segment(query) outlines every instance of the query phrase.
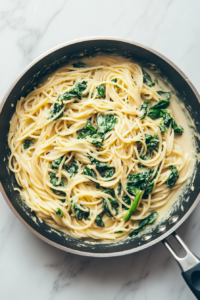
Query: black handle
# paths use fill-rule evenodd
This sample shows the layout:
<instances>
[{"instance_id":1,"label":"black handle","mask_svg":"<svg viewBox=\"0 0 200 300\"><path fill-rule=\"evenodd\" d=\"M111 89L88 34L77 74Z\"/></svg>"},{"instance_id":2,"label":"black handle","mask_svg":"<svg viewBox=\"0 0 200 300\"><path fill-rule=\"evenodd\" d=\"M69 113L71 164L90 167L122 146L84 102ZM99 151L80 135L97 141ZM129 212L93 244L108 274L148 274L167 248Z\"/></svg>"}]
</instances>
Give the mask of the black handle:
<instances>
[{"instance_id":1,"label":"black handle","mask_svg":"<svg viewBox=\"0 0 200 300\"><path fill-rule=\"evenodd\" d=\"M190 288L193 293L197 298L198 299L200 299L200 263L197 264L197 265L188 270L184 272L182 272L182 275L187 284Z\"/></svg>"},{"instance_id":2,"label":"black handle","mask_svg":"<svg viewBox=\"0 0 200 300\"><path fill-rule=\"evenodd\" d=\"M177 241L184 249L186 253L185 257L179 257L169 243L167 239L163 240L163 243L165 246L173 256L178 263L182 271L182 275L185 280L185 281L195 296L200 300L200 261L188 248L181 238L174 232L172 235Z\"/></svg>"}]
</instances>

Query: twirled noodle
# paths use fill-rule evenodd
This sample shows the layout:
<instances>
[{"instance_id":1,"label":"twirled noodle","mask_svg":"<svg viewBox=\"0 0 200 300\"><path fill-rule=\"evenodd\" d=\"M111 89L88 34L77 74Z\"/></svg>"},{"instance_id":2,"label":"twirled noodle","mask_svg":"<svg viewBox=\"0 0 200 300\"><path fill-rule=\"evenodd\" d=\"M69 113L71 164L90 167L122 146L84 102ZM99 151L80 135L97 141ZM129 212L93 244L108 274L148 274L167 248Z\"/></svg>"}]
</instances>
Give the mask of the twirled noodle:
<instances>
[{"instance_id":1,"label":"twirled noodle","mask_svg":"<svg viewBox=\"0 0 200 300\"><path fill-rule=\"evenodd\" d=\"M180 172L185 165L189 165L189 155L183 153L176 139L176 135L171 125L162 133L159 125L163 118L152 119L148 115L141 120L142 113L140 109L143 102L149 100L149 106L161 100L163 96L156 92L160 89L158 80L153 85L145 83L142 69L138 64L119 58L101 56L86 61L86 65L68 65L58 70L42 84L25 98L21 98L17 103L16 110L11 120L8 141L11 152L9 163L10 170L15 173L16 181L22 188L20 194L30 208L49 225L62 230L66 229L72 235L78 238L88 237L96 239L113 240L126 237L130 232L138 227L138 221L147 217L149 213L165 205L169 200L171 193L183 184L188 177L188 172L170 188L166 183L171 172L169 168L172 164ZM143 172L152 169L153 189L146 197L142 194L135 210L128 221L123 219L135 198L135 194L127 191L127 179L129 175ZM101 115L114 116L114 126L109 130L105 131L103 136L98 132L97 119ZM109 176L102 175L100 168L92 163L89 156L100 162L106 163L109 170L114 168L114 173ZM159 139L158 148L151 151L149 157L144 157L149 152L145 133ZM59 96L74 89L81 82L86 82L78 98L75 94L70 97L59 100ZM87 123L91 119L91 127L97 128L97 132L93 135L89 134L83 138L79 138L80 131ZM50 108L56 103L61 105L57 114L50 114ZM95 178L87 175L83 170L86 166L96 174ZM77 166L75 171L70 173L66 168L73 163ZM102 213L101 218L104 225L99 226L95 218ZM58 159L58 166L53 168L51 163ZM107 213L103 213L106 204L111 216ZM98 91L100 85L105 96ZM130 202L123 202L126 195ZM168 112L172 117L172 112L169 105ZM114 189L110 192L106 193L104 189ZM94 139L99 143L97 146L93 143ZM118 188L120 182L122 186L121 192ZM112 200L118 204L114 207ZM78 215L81 211L82 217Z\"/></svg>"}]
</instances>

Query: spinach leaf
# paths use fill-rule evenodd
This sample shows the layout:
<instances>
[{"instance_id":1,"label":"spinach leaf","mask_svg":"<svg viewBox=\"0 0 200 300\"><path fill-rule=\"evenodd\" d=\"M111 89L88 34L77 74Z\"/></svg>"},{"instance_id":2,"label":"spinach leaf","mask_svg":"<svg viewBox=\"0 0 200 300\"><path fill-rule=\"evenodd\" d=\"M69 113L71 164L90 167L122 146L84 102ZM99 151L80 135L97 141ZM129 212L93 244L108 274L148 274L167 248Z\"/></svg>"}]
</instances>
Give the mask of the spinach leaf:
<instances>
[{"instance_id":1,"label":"spinach leaf","mask_svg":"<svg viewBox=\"0 0 200 300\"><path fill-rule=\"evenodd\" d=\"M121 191L122 187L121 182L119 182L117 190L118 195L121 195Z\"/></svg>"},{"instance_id":2,"label":"spinach leaf","mask_svg":"<svg viewBox=\"0 0 200 300\"><path fill-rule=\"evenodd\" d=\"M150 108L149 110L148 117L149 117L154 120L155 119L159 118L163 116L162 111L159 109Z\"/></svg>"},{"instance_id":3,"label":"spinach leaf","mask_svg":"<svg viewBox=\"0 0 200 300\"><path fill-rule=\"evenodd\" d=\"M113 176L115 172L115 168L113 167L109 167L109 169L98 169L99 173L100 173L101 177L105 178L109 178Z\"/></svg>"},{"instance_id":4,"label":"spinach leaf","mask_svg":"<svg viewBox=\"0 0 200 300\"><path fill-rule=\"evenodd\" d=\"M146 154L147 155L140 155L140 158L144 160L148 160L151 156L151 151L147 151ZM146 167L146 166L145 165L145 167Z\"/></svg>"},{"instance_id":5,"label":"spinach leaf","mask_svg":"<svg viewBox=\"0 0 200 300\"><path fill-rule=\"evenodd\" d=\"M103 143L96 140L93 140L92 143L94 145L98 148L103 148Z\"/></svg>"},{"instance_id":6,"label":"spinach leaf","mask_svg":"<svg viewBox=\"0 0 200 300\"><path fill-rule=\"evenodd\" d=\"M159 126L161 133L167 132L166 131L167 129L166 128L161 121Z\"/></svg>"},{"instance_id":7,"label":"spinach leaf","mask_svg":"<svg viewBox=\"0 0 200 300\"><path fill-rule=\"evenodd\" d=\"M32 142L32 140L31 139L28 139L24 140L24 141L23 145L25 150L27 150L30 146Z\"/></svg>"},{"instance_id":8,"label":"spinach leaf","mask_svg":"<svg viewBox=\"0 0 200 300\"><path fill-rule=\"evenodd\" d=\"M140 172L136 174L129 175L127 183L127 191L129 188L129 192L134 195L135 193L134 189L140 189L142 190L147 188L149 179L151 178L153 171L153 169L149 169L143 172Z\"/></svg>"},{"instance_id":9,"label":"spinach leaf","mask_svg":"<svg viewBox=\"0 0 200 300\"><path fill-rule=\"evenodd\" d=\"M59 158L53 161L52 160L51 169L58 169L61 162L62 162L63 156Z\"/></svg>"},{"instance_id":10,"label":"spinach leaf","mask_svg":"<svg viewBox=\"0 0 200 300\"><path fill-rule=\"evenodd\" d=\"M93 157L89 155L88 156L88 157L93 165L94 165L99 168L111 168L104 162L102 162L97 160Z\"/></svg>"},{"instance_id":11,"label":"spinach leaf","mask_svg":"<svg viewBox=\"0 0 200 300\"><path fill-rule=\"evenodd\" d=\"M104 211L98 215L97 216L95 220L95 221L99 227L105 227L105 225L102 219L103 215L104 215Z\"/></svg>"},{"instance_id":12,"label":"spinach leaf","mask_svg":"<svg viewBox=\"0 0 200 300\"><path fill-rule=\"evenodd\" d=\"M78 62L73 64L73 67L76 68L84 68L85 66L85 64L83 62L79 61Z\"/></svg>"},{"instance_id":13,"label":"spinach leaf","mask_svg":"<svg viewBox=\"0 0 200 300\"><path fill-rule=\"evenodd\" d=\"M101 191L103 192L110 195L114 198L115 197L115 193L113 189L107 188Z\"/></svg>"},{"instance_id":14,"label":"spinach leaf","mask_svg":"<svg viewBox=\"0 0 200 300\"><path fill-rule=\"evenodd\" d=\"M147 199L149 194L152 192L154 186L154 182L152 181L148 183L145 190L143 195L143 199Z\"/></svg>"},{"instance_id":15,"label":"spinach leaf","mask_svg":"<svg viewBox=\"0 0 200 300\"><path fill-rule=\"evenodd\" d=\"M123 230L118 230L120 231L115 231L115 233L123 233Z\"/></svg>"},{"instance_id":16,"label":"spinach leaf","mask_svg":"<svg viewBox=\"0 0 200 300\"><path fill-rule=\"evenodd\" d=\"M57 101L70 100L72 100L70 99L76 97L80 100L82 99L81 96L84 90L87 89L87 82L85 81L81 81L83 82L78 82L76 83L74 88L69 91L68 91L63 94L59 95L58 99L57 100Z\"/></svg>"},{"instance_id":17,"label":"spinach leaf","mask_svg":"<svg viewBox=\"0 0 200 300\"><path fill-rule=\"evenodd\" d=\"M63 218L63 214L60 208L58 208L55 210L56 214L60 216L60 218Z\"/></svg>"},{"instance_id":18,"label":"spinach leaf","mask_svg":"<svg viewBox=\"0 0 200 300\"><path fill-rule=\"evenodd\" d=\"M146 117L147 113L147 109L149 102L150 101L145 101L142 103L142 107L141 105L140 111L142 111L142 117L141 115L140 120L144 119Z\"/></svg>"},{"instance_id":19,"label":"spinach leaf","mask_svg":"<svg viewBox=\"0 0 200 300\"><path fill-rule=\"evenodd\" d=\"M131 203L131 201L129 197L127 196L129 195L125 195L122 199L122 200L125 204L130 205ZM123 208L126 210L130 209L124 205L122 205L122 209Z\"/></svg>"},{"instance_id":20,"label":"spinach leaf","mask_svg":"<svg viewBox=\"0 0 200 300\"><path fill-rule=\"evenodd\" d=\"M97 117L97 121L98 133L101 134L105 134L107 132L112 130L117 122L118 121L114 114L109 114L111 115L100 115Z\"/></svg>"},{"instance_id":21,"label":"spinach leaf","mask_svg":"<svg viewBox=\"0 0 200 300\"><path fill-rule=\"evenodd\" d=\"M182 126L178 125L177 124L173 118L172 118L171 122L171 126L174 130L174 132L178 133L179 135L183 135L182 134L184 130L184 128Z\"/></svg>"},{"instance_id":22,"label":"spinach leaf","mask_svg":"<svg viewBox=\"0 0 200 300\"><path fill-rule=\"evenodd\" d=\"M46 119L50 119L52 118L56 115L58 115L56 119L54 120L58 120L57 119L62 117L63 115L63 111L61 114L61 110L62 110L64 106L63 104L55 103L50 107L50 116Z\"/></svg>"},{"instance_id":23,"label":"spinach leaf","mask_svg":"<svg viewBox=\"0 0 200 300\"><path fill-rule=\"evenodd\" d=\"M163 118L163 124L168 127L169 127L170 123L172 119L172 118L167 110L163 110L161 111Z\"/></svg>"},{"instance_id":24,"label":"spinach leaf","mask_svg":"<svg viewBox=\"0 0 200 300\"><path fill-rule=\"evenodd\" d=\"M170 167L171 173L168 178L167 181L167 186L170 188L172 188L175 184L179 177L178 169L172 165Z\"/></svg>"},{"instance_id":25,"label":"spinach leaf","mask_svg":"<svg viewBox=\"0 0 200 300\"><path fill-rule=\"evenodd\" d=\"M145 135L146 142L147 148L147 149L151 151L153 150L158 151L159 141L159 139L157 135L155 134L154 136L146 134Z\"/></svg>"},{"instance_id":26,"label":"spinach leaf","mask_svg":"<svg viewBox=\"0 0 200 300\"><path fill-rule=\"evenodd\" d=\"M61 180L60 184L57 184L58 180L58 178L57 178L55 173L51 172L50 173L50 182L53 186L57 187L61 186L59 187L63 187L64 186L64 182ZM53 189L52 190L55 194L60 195L66 196L66 193L62 191Z\"/></svg>"},{"instance_id":27,"label":"spinach leaf","mask_svg":"<svg viewBox=\"0 0 200 300\"><path fill-rule=\"evenodd\" d=\"M160 100L160 101L153 105L149 110L148 116L152 119L156 119L161 117L163 116L163 112L162 110L169 106L169 100Z\"/></svg>"},{"instance_id":28,"label":"spinach leaf","mask_svg":"<svg viewBox=\"0 0 200 300\"><path fill-rule=\"evenodd\" d=\"M86 219L88 218L90 214L90 210L88 208L88 211L85 211L81 209L81 207L85 209L86 208L82 205L79 205L79 206L75 203L73 206L73 208L75 212L76 217L78 220L82 220L83 218Z\"/></svg>"},{"instance_id":29,"label":"spinach leaf","mask_svg":"<svg viewBox=\"0 0 200 300\"><path fill-rule=\"evenodd\" d=\"M94 171L95 170L90 169L86 166L83 170L83 174L87 176L89 176L95 179L97 179L96 174Z\"/></svg>"},{"instance_id":30,"label":"spinach leaf","mask_svg":"<svg viewBox=\"0 0 200 300\"><path fill-rule=\"evenodd\" d=\"M65 170L66 169L68 173L71 173L70 178L74 175L78 173L78 165L76 163L72 162L71 164L65 166Z\"/></svg>"},{"instance_id":31,"label":"spinach leaf","mask_svg":"<svg viewBox=\"0 0 200 300\"><path fill-rule=\"evenodd\" d=\"M125 215L123 219L126 221L128 221L130 218L132 214L136 209L138 205L142 192L141 190L137 190L133 191L135 192L135 197L131 205L131 206L128 211Z\"/></svg>"},{"instance_id":32,"label":"spinach leaf","mask_svg":"<svg viewBox=\"0 0 200 300\"><path fill-rule=\"evenodd\" d=\"M92 125L91 119L88 119L86 126L88 129L96 133L97 131L98 130L94 127Z\"/></svg>"},{"instance_id":33,"label":"spinach leaf","mask_svg":"<svg viewBox=\"0 0 200 300\"><path fill-rule=\"evenodd\" d=\"M161 100L159 101L150 108L151 109L164 109L168 107L170 103L169 100Z\"/></svg>"},{"instance_id":34,"label":"spinach leaf","mask_svg":"<svg viewBox=\"0 0 200 300\"><path fill-rule=\"evenodd\" d=\"M163 100L170 100L171 94L171 92L157 91L158 94L162 96Z\"/></svg>"},{"instance_id":35,"label":"spinach leaf","mask_svg":"<svg viewBox=\"0 0 200 300\"><path fill-rule=\"evenodd\" d=\"M98 97L101 99L101 98L105 99L105 84L102 84L98 86L97 89L98 93Z\"/></svg>"},{"instance_id":36,"label":"spinach leaf","mask_svg":"<svg viewBox=\"0 0 200 300\"><path fill-rule=\"evenodd\" d=\"M101 177L108 178L109 178L113 176L115 172L115 168L114 167L106 166L108 165L104 162L101 162L97 160L89 155L88 156L88 157L92 163L93 164L95 165L99 173L100 173Z\"/></svg>"},{"instance_id":37,"label":"spinach leaf","mask_svg":"<svg viewBox=\"0 0 200 300\"><path fill-rule=\"evenodd\" d=\"M143 78L144 84L145 84L150 87L154 86L155 84L156 83L152 83L152 80L150 75L143 69L142 70L143 74Z\"/></svg>"},{"instance_id":38,"label":"spinach leaf","mask_svg":"<svg viewBox=\"0 0 200 300\"><path fill-rule=\"evenodd\" d=\"M78 131L78 137L76 138L80 139L84 139L88 136L93 137L97 137L96 133L97 131L97 129L96 128L92 126L91 119L89 119L88 118L87 123L82 129Z\"/></svg>"},{"instance_id":39,"label":"spinach leaf","mask_svg":"<svg viewBox=\"0 0 200 300\"><path fill-rule=\"evenodd\" d=\"M106 200L103 198L103 204L104 210L110 218L111 216L112 218L112 213L110 211Z\"/></svg>"},{"instance_id":40,"label":"spinach leaf","mask_svg":"<svg viewBox=\"0 0 200 300\"><path fill-rule=\"evenodd\" d=\"M131 237L135 237L140 231L141 230L142 230L146 228L146 226L151 225L154 223L158 216L158 213L155 211L151 213L148 217L143 220L139 222L139 224L138 228L134 230L131 232L130 232L129 236Z\"/></svg>"},{"instance_id":41,"label":"spinach leaf","mask_svg":"<svg viewBox=\"0 0 200 300\"><path fill-rule=\"evenodd\" d=\"M115 78L110 81L117 83L117 78Z\"/></svg>"},{"instance_id":42,"label":"spinach leaf","mask_svg":"<svg viewBox=\"0 0 200 300\"><path fill-rule=\"evenodd\" d=\"M57 187L58 186L64 187L62 186L64 186L64 182L61 180L60 184L57 184L58 180L58 178L57 178L55 173L51 172L50 173L50 182L52 185Z\"/></svg>"}]
</instances>

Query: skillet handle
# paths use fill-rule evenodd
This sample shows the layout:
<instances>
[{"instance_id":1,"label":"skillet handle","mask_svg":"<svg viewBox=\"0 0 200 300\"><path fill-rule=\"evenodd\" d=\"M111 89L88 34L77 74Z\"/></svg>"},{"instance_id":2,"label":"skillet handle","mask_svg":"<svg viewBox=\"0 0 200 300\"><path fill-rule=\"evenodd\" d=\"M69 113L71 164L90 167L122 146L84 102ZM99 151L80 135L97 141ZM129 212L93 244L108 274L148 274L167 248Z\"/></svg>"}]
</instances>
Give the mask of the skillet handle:
<instances>
[{"instance_id":1,"label":"skillet handle","mask_svg":"<svg viewBox=\"0 0 200 300\"><path fill-rule=\"evenodd\" d=\"M182 258L179 257L175 252L166 239L162 241L164 245L173 256L179 265L182 271L182 275L185 281L193 293L197 298L198 299L200 299L200 261L188 248L181 238L174 232L172 235L176 240L184 249L186 252L186 256Z\"/></svg>"}]
</instances>

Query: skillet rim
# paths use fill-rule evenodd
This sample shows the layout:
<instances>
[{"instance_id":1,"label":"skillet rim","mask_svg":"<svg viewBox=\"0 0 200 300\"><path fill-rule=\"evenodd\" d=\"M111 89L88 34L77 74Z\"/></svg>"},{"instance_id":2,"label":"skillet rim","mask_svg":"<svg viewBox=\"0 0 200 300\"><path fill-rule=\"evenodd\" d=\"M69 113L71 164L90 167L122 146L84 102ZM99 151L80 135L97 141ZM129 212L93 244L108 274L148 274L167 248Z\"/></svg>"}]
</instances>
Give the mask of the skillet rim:
<instances>
[{"instance_id":1,"label":"skillet rim","mask_svg":"<svg viewBox=\"0 0 200 300\"><path fill-rule=\"evenodd\" d=\"M42 240L55 247L61 250L75 254L92 257L112 257L121 256L137 252L145 249L156 244L166 238L180 226L189 216L198 204L200 200L200 193L197 197L192 205L182 218L170 229L164 233L159 237L152 240L147 243L132 249L117 252L107 253L100 253L86 252L73 249L66 247L54 242L49 239L45 237L30 226L20 215L15 209L11 203L5 192L1 182L0 183L0 190L6 202L12 211L19 220L33 233ZM101 40L116 41L131 44L137 46L146 50L154 54L159 57L177 71L186 82L189 86L195 95L200 104L200 96L198 92L192 83L186 75L170 60L165 56L159 52L151 48L140 43L135 42L127 39L117 37L101 36L91 36L93 37L88 37L72 40L68 42L59 45L50 49L39 56L35 59L21 72L10 86L10 87L4 96L0 104L0 114L9 95L15 86L22 76L38 62L46 56L64 47L78 43L83 42Z\"/></svg>"}]
</instances>

